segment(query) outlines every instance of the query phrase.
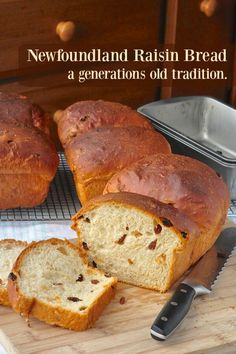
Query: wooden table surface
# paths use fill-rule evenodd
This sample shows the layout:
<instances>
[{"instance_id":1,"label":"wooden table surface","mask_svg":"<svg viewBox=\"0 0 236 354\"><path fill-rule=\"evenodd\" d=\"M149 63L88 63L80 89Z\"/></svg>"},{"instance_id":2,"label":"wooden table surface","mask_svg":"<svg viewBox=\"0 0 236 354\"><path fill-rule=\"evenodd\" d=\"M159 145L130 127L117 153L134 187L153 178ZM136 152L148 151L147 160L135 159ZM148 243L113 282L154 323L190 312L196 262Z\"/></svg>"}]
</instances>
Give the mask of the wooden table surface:
<instances>
[{"instance_id":1,"label":"wooden table surface","mask_svg":"<svg viewBox=\"0 0 236 354\"><path fill-rule=\"evenodd\" d=\"M155 341L150 336L150 327L154 319L173 290L165 294L160 294L154 291L147 290L120 283L115 298L108 306L93 328L83 332L75 332L48 325L35 319L31 319L31 328L28 327L24 320L10 309L2 306L0 310L0 341L9 353L16 353L73 354L77 353L84 354L92 353L137 354L166 353L170 354L193 353L232 353L236 354L236 253L229 260L224 270L213 287L212 293L195 299L192 307L187 317L172 336L164 342ZM123 295L127 301L122 306L119 301Z\"/></svg>"}]
</instances>

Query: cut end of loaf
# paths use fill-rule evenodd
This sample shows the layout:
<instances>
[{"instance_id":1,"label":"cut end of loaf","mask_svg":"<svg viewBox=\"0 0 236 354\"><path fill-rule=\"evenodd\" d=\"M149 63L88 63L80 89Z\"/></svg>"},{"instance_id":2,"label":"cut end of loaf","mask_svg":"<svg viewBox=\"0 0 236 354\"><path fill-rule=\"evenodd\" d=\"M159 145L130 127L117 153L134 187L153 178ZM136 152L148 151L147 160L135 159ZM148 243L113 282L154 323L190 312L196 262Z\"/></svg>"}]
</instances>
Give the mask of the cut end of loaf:
<instances>
[{"instance_id":1,"label":"cut end of loaf","mask_svg":"<svg viewBox=\"0 0 236 354\"><path fill-rule=\"evenodd\" d=\"M159 217L152 215L137 207L112 201L107 201L103 203L92 204L88 207L83 208L75 217L73 227L78 233L80 245L96 263L99 268L106 271L120 280L134 285L157 290L162 292L166 291L175 280L174 273L179 275L179 272L174 272L177 254L179 256L184 248L184 245L188 244L187 249L191 248L193 243L191 235L183 230L179 230L173 226L171 221L163 217ZM183 267L189 261L190 253L183 262Z\"/></svg>"},{"instance_id":2,"label":"cut end of loaf","mask_svg":"<svg viewBox=\"0 0 236 354\"><path fill-rule=\"evenodd\" d=\"M65 241L57 239L48 239L50 240L37 242L32 244L24 250L18 258L9 278L8 285L9 296L13 309L18 312L27 317L31 315L50 324L56 325L75 330L83 330L92 326L113 296L115 291L116 279L111 277L107 277L100 271L87 266L86 262L81 256L76 246L72 245L69 241Z\"/></svg>"}]
</instances>

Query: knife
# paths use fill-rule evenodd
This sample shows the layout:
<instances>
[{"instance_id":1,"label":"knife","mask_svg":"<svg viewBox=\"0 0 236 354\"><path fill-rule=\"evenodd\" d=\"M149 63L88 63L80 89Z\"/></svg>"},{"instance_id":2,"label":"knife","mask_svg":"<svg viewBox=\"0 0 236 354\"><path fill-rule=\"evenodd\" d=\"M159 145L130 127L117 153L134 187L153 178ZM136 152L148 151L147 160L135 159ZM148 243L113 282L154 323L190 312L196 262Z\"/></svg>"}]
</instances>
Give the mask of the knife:
<instances>
[{"instance_id":1,"label":"knife","mask_svg":"<svg viewBox=\"0 0 236 354\"><path fill-rule=\"evenodd\" d=\"M196 264L184 280L179 284L170 300L166 304L161 311L152 325L150 333L154 339L162 341L166 339L177 327L180 324L187 314L195 297L202 295L208 294L211 292L211 288L228 259L236 245L236 227L231 227L222 231L216 242L212 247Z\"/></svg>"}]
</instances>

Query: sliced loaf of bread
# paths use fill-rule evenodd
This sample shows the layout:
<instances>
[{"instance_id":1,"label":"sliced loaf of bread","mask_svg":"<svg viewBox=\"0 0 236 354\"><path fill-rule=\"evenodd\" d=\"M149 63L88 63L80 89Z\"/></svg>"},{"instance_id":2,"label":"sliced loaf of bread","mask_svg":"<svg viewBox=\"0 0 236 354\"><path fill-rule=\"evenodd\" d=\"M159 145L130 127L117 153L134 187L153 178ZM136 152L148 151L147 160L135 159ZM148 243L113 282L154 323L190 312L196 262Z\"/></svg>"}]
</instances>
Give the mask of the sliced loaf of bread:
<instances>
[{"instance_id":1,"label":"sliced loaf of bread","mask_svg":"<svg viewBox=\"0 0 236 354\"><path fill-rule=\"evenodd\" d=\"M27 245L27 242L19 241L17 241L13 239L6 239L0 241L0 304L3 305L10 305L8 297L7 286L7 281L9 273L10 273L14 263L18 256L21 252Z\"/></svg>"},{"instance_id":2,"label":"sliced loaf of bread","mask_svg":"<svg viewBox=\"0 0 236 354\"><path fill-rule=\"evenodd\" d=\"M9 299L14 310L27 318L31 315L50 324L56 325L79 331L91 327L98 318L106 305L110 302L114 294L117 280L107 276L99 270L89 267L76 246L68 241L54 238L45 241L41 241L33 243L24 250L17 259L11 273L8 278L8 287Z\"/></svg>"},{"instance_id":3,"label":"sliced loaf of bread","mask_svg":"<svg viewBox=\"0 0 236 354\"><path fill-rule=\"evenodd\" d=\"M88 256L92 258L99 268L108 272L120 280L131 284L164 292L184 273L193 262L192 255L199 233L198 226L187 216L170 205L161 203L152 198L132 193L124 192L99 196L89 201L73 218L73 227L77 232L81 246Z\"/></svg>"},{"instance_id":4,"label":"sliced loaf of bread","mask_svg":"<svg viewBox=\"0 0 236 354\"><path fill-rule=\"evenodd\" d=\"M210 167L203 163L190 157L173 154L155 154L144 158L132 164L114 175L107 184L104 193L128 192L137 193L151 197L161 202L173 205L175 208L184 213L189 217L199 226L201 233L192 256L195 262L214 244L225 222L230 204L230 194L226 185L220 175Z\"/></svg>"}]
</instances>

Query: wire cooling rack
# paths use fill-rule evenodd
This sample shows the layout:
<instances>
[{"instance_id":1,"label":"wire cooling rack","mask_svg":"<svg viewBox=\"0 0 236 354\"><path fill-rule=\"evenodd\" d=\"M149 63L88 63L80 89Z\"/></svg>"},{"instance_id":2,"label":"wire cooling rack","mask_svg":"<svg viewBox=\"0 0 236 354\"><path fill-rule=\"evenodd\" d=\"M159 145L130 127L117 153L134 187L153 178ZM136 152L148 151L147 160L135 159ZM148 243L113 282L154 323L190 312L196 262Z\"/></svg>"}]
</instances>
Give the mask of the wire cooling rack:
<instances>
[{"instance_id":1,"label":"wire cooling rack","mask_svg":"<svg viewBox=\"0 0 236 354\"><path fill-rule=\"evenodd\" d=\"M65 159L64 154L59 154L60 162L58 170L54 180L51 185L47 199L43 204L37 207L33 208L20 208L0 211L0 221L53 221L57 220L59 221L70 220L73 215L78 211L81 206L78 198L76 192L74 183L73 178Z\"/></svg>"},{"instance_id":2,"label":"wire cooling rack","mask_svg":"<svg viewBox=\"0 0 236 354\"><path fill-rule=\"evenodd\" d=\"M70 220L73 215L78 211L81 206L77 195L72 175L66 162L64 154L59 154L60 162L56 176L50 188L47 200L40 206L33 208L22 208L0 211L0 221L61 221ZM228 217L236 220L236 200L233 200L228 211Z\"/></svg>"}]
</instances>

